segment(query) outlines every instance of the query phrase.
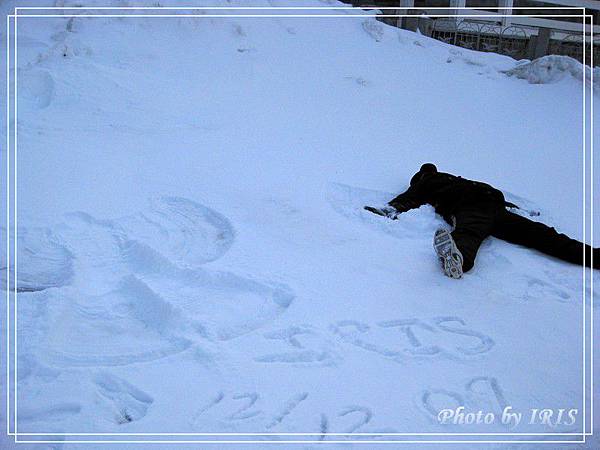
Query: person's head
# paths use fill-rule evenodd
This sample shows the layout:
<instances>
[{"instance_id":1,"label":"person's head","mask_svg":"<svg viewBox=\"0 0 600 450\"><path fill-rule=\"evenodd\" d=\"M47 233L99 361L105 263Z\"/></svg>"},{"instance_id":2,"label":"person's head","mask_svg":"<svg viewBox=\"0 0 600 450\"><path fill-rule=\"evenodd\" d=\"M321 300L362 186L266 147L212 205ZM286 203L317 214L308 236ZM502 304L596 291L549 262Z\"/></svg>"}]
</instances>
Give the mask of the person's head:
<instances>
[{"instance_id":1,"label":"person's head","mask_svg":"<svg viewBox=\"0 0 600 450\"><path fill-rule=\"evenodd\" d=\"M421 167L419 171L413 176L410 182L411 186L421 180L423 176L424 175L428 173L433 173L437 172L437 167L432 163L426 163L421 166Z\"/></svg>"}]
</instances>

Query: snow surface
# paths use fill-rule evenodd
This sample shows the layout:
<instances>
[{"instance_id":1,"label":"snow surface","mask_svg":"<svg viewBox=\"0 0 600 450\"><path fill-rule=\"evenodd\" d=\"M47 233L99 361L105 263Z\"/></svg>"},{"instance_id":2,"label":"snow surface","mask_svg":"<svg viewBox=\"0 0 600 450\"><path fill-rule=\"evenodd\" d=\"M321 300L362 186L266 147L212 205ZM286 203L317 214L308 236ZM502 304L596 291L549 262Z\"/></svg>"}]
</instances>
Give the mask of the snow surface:
<instances>
[{"instance_id":1,"label":"snow surface","mask_svg":"<svg viewBox=\"0 0 600 450\"><path fill-rule=\"evenodd\" d=\"M22 18L18 19L18 432L33 433L368 432L576 432L582 428L582 320L583 297L582 269L491 238L483 244L475 269L458 282L443 276L431 247L433 232L444 223L428 205L391 222L361 210L364 204L381 205L403 189L422 162L435 162L441 170L488 182L504 190L511 201L542 212L539 219L580 240L583 236L582 203L582 69L561 58L532 63L460 49L344 11L341 18L245 17L109 18ZM531 408L580 408L574 425L441 425L435 420L439 409L458 406L498 414L507 405L527 414ZM19 444L18 448L105 448L100 444ZM552 448L538 444L466 444L462 448ZM589 437L586 445L558 447L599 449L598 437ZM156 448L202 448L202 444L163 444ZM295 3L254 1L236 4L285 6ZM147 448L142 444L113 444L111 448ZM17 4L7 0L0 7L5 14ZM12 440L3 435L1 448L13 448ZM306 6L342 5L306 0ZM416 444L391 444L400 448L424 448ZM3 287L9 272L3 255ZM554 76L540 78L539 65ZM315 435L326 441L349 437Z\"/></svg>"},{"instance_id":2,"label":"snow surface","mask_svg":"<svg viewBox=\"0 0 600 450\"><path fill-rule=\"evenodd\" d=\"M532 61L524 60L511 69L504 71L508 75L513 75L519 78L524 79L531 83L538 84L544 84L553 83L562 80L564 77L571 76L577 79L583 79L585 72L585 78L586 84L592 83L591 71L589 66L584 66L576 60L570 57L561 55L547 55ZM594 71L595 80L593 80L593 87L597 90L600 77L600 70L596 67Z\"/></svg>"}]
</instances>

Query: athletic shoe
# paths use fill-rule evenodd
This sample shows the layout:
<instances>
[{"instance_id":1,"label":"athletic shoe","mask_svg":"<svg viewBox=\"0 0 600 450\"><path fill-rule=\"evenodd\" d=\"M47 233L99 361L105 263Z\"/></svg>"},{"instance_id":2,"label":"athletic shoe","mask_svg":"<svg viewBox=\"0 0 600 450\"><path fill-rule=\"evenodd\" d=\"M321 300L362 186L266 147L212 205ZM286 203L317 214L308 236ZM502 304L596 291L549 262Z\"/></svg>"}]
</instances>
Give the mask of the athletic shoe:
<instances>
[{"instance_id":1,"label":"athletic shoe","mask_svg":"<svg viewBox=\"0 0 600 450\"><path fill-rule=\"evenodd\" d=\"M439 229L435 232L433 244L435 250L440 259L444 272L447 276L456 279L460 279L463 274L463 257L456 245L449 231L445 229Z\"/></svg>"}]
</instances>

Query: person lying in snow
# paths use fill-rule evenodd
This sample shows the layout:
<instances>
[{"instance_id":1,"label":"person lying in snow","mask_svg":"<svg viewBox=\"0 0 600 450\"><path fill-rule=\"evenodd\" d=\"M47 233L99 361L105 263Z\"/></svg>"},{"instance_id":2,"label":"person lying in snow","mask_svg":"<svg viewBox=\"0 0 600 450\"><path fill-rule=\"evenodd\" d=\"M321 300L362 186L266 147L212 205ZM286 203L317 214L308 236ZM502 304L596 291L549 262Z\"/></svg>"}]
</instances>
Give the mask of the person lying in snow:
<instances>
[{"instance_id":1,"label":"person lying in snow","mask_svg":"<svg viewBox=\"0 0 600 450\"><path fill-rule=\"evenodd\" d=\"M584 264L583 250L586 254L585 263L589 267L591 263L591 247L569 237L542 223L530 220L506 209L519 207L506 201L502 192L487 184L440 172L434 164L426 162L412 178L408 190L391 200L386 207L381 209L365 206L368 211L395 219L402 213L429 203L448 223L453 225L453 231L439 229L435 232L433 246L439 257L446 275L452 278L459 278L473 267L477 252L483 240L490 235L509 242L532 248L551 256L576 264ZM600 248L594 248L593 252L594 258L594 269L600 269Z\"/></svg>"}]
</instances>

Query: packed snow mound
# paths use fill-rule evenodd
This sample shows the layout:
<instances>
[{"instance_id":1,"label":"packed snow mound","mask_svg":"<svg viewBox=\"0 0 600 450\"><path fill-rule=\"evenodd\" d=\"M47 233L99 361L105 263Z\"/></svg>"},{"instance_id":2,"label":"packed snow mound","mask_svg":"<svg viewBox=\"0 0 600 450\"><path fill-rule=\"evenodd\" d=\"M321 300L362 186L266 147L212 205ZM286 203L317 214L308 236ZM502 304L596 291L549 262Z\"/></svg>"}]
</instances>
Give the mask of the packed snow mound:
<instances>
[{"instance_id":1,"label":"packed snow mound","mask_svg":"<svg viewBox=\"0 0 600 450\"><path fill-rule=\"evenodd\" d=\"M585 72L585 80L589 83L592 78L589 67L585 66L573 58L561 55L547 55L531 61L520 62L514 67L504 72L509 76L514 76L518 78L527 80L530 84L547 84L556 83L570 76L578 80L582 80ZM598 81L594 79L594 89L599 86ZM597 69L594 69L594 75L600 75Z\"/></svg>"}]
</instances>

